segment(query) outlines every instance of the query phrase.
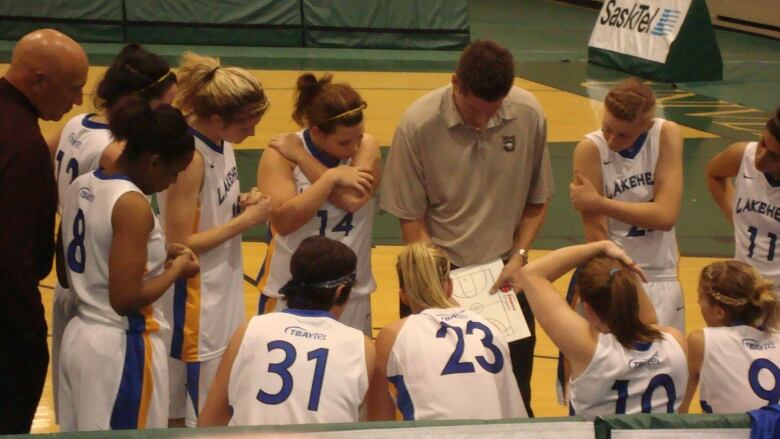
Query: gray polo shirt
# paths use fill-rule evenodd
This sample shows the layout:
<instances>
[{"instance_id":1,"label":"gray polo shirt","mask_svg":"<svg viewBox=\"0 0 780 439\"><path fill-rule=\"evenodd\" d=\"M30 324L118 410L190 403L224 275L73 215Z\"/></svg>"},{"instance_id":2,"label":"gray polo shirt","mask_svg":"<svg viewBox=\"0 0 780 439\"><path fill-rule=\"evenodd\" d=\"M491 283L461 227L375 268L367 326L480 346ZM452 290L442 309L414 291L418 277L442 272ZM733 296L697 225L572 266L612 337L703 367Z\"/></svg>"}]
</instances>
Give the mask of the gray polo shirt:
<instances>
[{"instance_id":1,"label":"gray polo shirt","mask_svg":"<svg viewBox=\"0 0 780 439\"><path fill-rule=\"evenodd\" d=\"M444 249L456 265L463 266L486 262L504 255L512 249L514 231L522 216L526 203L540 204L546 202L554 192L552 172L546 142L546 120L538 101L527 91L513 87L496 114L480 134L465 125L454 103L452 85L430 92L413 103L402 116L395 133L383 174L380 197L380 207L402 219L424 218L434 243Z\"/></svg>"}]
</instances>

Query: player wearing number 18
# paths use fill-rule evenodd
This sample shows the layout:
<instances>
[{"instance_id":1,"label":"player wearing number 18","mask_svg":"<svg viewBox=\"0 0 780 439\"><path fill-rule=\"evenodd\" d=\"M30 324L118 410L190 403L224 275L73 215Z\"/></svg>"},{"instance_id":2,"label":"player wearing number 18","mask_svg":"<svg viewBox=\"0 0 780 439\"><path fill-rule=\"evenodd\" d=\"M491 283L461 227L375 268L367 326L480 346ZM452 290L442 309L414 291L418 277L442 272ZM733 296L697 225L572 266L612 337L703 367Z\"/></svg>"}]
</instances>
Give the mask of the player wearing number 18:
<instances>
[{"instance_id":1,"label":"player wearing number 18","mask_svg":"<svg viewBox=\"0 0 780 439\"><path fill-rule=\"evenodd\" d=\"M697 387L700 383L700 401L703 412L711 413L739 413L757 409L762 406L777 404L780 399L780 351L780 302L773 290L773 284L749 265L738 261L721 261L709 265L702 270L699 280L698 301L707 327L688 335L690 380L681 411L687 411Z\"/></svg>"},{"instance_id":2,"label":"player wearing number 18","mask_svg":"<svg viewBox=\"0 0 780 439\"><path fill-rule=\"evenodd\" d=\"M400 287L400 298L411 310L413 314L387 326L379 333L376 343L377 354L376 369L373 375L369 399L369 419L374 420L393 420L397 406L405 420L499 419L528 417L514 376L507 343L500 332L479 315L459 307L451 298L452 282L449 277L450 261L445 252L419 241L406 247L398 257L397 268ZM388 380L398 390L395 406L388 391Z\"/></svg>"},{"instance_id":3,"label":"player wearing number 18","mask_svg":"<svg viewBox=\"0 0 780 439\"><path fill-rule=\"evenodd\" d=\"M678 410L688 378L685 338L676 328L657 326L652 305L641 287L636 264L612 241L598 242L559 249L528 264L509 280L515 289L523 288L540 325L570 362L570 413L583 416L590 420L602 414L673 413ZM583 304L584 317L575 312L555 290L552 281L579 265L577 288Z\"/></svg>"},{"instance_id":4,"label":"player wearing number 18","mask_svg":"<svg viewBox=\"0 0 780 439\"><path fill-rule=\"evenodd\" d=\"M370 294L377 288L371 272L371 233L374 209L372 196L379 182L381 163L378 144L364 129L364 110L367 104L348 83L333 83L330 74L317 79L312 73L304 73L298 78L293 119L304 128L301 132L277 136L270 143L264 152L258 168L258 187L272 198L273 209L270 220L272 237L259 277L258 288L261 292L259 313L284 309L284 303L276 301L279 289L290 279L289 262L292 253L306 237L314 235L326 236L350 247L358 256L357 277L350 301L340 318L340 322L371 335Z\"/></svg>"},{"instance_id":5,"label":"player wearing number 18","mask_svg":"<svg viewBox=\"0 0 780 439\"><path fill-rule=\"evenodd\" d=\"M753 265L761 274L774 282L775 292L780 293L780 263L774 259L780 233L780 107L777 107L772 118L767 121L761 139L756 142L742 142L733 144L710 160L707 166L708 187L714 199L726 216L727 220L733 224L735 232L735 259Z\"/></svg>"},{"instance_id":6,"label":"player wearing number 18","mask_svg":"<svg viewBox=\"0 0 780 439\"><path fill-rule=\"evenodd\" d=\"M200 419L199 426L292 424L357 422L360 406L366 394L375 357L373 342L359 331L344 325L336 320L347 304L355 281L356 255L345 245L325 237L313 236L305 239L291 257L290 269L292 277L279 292L285 297L288 306L286 310L254 317L235 332L223 357Z\"/></svg>"},{"instance_id":7,"label":"player wearing number 18","mask_svg":"<svg viewBox=\"0 0 780 439\"><path fill-rule=\"evenodd\" d=\"M169 105L160 105L152 109L147 102L135 96L127 96L111 109L109 127L114 138L127 144L111 170L100 168L77 178L66 191L62 214L63 243L69 283L78 298L77 315L66 326L61 346L59 390L59 416L61 431L151 428L166 427L169 400L166 347L160 333L168 326L158 305L159 300L176 279L194 276L199 268L197 257L185 246L169 246L167 252L162 230L146 196L164 190L192 160L194 143L183 115Z\"/></svg>"}]
</instances>

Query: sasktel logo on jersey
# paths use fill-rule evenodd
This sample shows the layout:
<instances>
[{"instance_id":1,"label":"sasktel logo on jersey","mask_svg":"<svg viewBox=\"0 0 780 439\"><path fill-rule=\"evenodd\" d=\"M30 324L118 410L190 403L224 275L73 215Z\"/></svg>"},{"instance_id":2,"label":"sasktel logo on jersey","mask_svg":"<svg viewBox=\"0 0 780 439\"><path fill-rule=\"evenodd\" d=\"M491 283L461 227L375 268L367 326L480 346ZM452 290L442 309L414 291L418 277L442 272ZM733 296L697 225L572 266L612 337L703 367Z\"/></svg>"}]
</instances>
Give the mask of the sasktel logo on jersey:
<instances>
[{"instance_id":1,"label":"sasktel logo on jersey","mask_svg":"<svg viewBox=\"0 0 780 439\"><path fill-rule=\"evenodd\" d=\"M604 3L591 36L589 46L608 50L663 63L668 55L670 46L676 38L691 4L691 0L609 0Z\"/></svg>"}]
</instances>

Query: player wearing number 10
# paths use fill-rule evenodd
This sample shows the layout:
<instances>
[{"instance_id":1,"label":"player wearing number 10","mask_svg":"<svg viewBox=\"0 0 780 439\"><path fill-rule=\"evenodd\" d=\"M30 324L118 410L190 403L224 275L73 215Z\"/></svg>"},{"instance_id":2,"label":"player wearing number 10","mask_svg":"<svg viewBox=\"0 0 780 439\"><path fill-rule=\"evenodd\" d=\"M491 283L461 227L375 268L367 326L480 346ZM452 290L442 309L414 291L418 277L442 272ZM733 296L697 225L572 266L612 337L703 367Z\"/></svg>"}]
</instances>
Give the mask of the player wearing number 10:
<instances>
[{"instance_id":1,"label":"player wearing number 10","mask_svg":"<svg viewBox=\"0 0 780 439\"><path fill-rule=\"evenodd\" d=\"M198 426L229 425L253 425L356 422L368 387L375 357L373 342L359 331L344 325L336 320L347 304L355 281L356 255L346 245L325 237L312 236L305 239L291 257L290 269L292 277L279 292L286 298L288 308L282 312L276 312L254 317L236 331L222 360Z\"/></svg>"},{"instance_id":2,"label":"player wearing number 10","mask_svg":"<svg viewBox=\"0 0 780 439\"><path fill-rule=\"evenodd\" d=\"M735 229L735 259L753 265L761 274L774 282L776 292L780 295L780 264L775 259L776 248L780 229L780 106L767 122L761 138L758 142L742 142L733 144L710 160L707 166L708 186L714 199Z\"/></svg>"},{"instance_id":3,"label":"player wearing number 10","mask_svg":"<svg viewBox=\"0 0 780 439\"><path fill-rule=\"evenodd\" d=\"M683 291L677 277L678 251L674 227L680 212L683 182L682 159L682 138L679 125L655 116L655 96L649 86L634 78L629 78L612 87L605 98L602 126L600 130L587 134L574 150L574 180L570 187L572 204L582 214L587 242L609 239L615 242L631 256L646 273L648 282L644 287L654 306L659 324L685 330Z\"/></svg>"},{"instance_id":4,"label":"player wearing number 10","mask_svg":"<svg viewBox=\"0 0 780 439\"><path fill-rule=\"evenodd\" d=\"M699 278L698 301L707 327L688 335L690 380L681 411L687 411L697 386L700 382L700 401L703 412L711 413L739 413L757 409L762 406L777 404L780 399L780 351L780 302L773 290L773 284L749 265L738 261L724 261L711 264L703 269Z\"/></svg>"},{"instance_id":5,"label":"player wearing number 10","mask_svg":"<svg viewBox=\"0 0 780 439\"><path fill-rule=\"evenodd\" d=\"M259 313L284 309L284 303L276 301L279 289L290 279L289 263L292 253L306 237L314 235L326 236L350 247L358 256L357 277L350 301L340 318L341 322L371 336L370 294L377 288L371 272L371 233L374 209L372 195L379 182L381 166L378 144L364 130L364 111L366 104L355 90L347 83L332 83L330 74L317 79L312 73L304 73L298 79L293 119L304 129L296 134L281 135L274 138L264 152L258 168L258 187L270 196L274 207L270 219L272 238L260 273L258 287L261 292Z\"/></svg>"},{"instance_id":6,"label":"player wearing number 10","mask_svg":"<svg viewBox=\"0 0 780 439\"><path fill-rule=\"evenodd\" d=\"M451 299L452 283L449 277L450 261L445 252L426 244L418 242L406 247L398 257L397 268L400 287L400 298L411 310L413 314L387 326L379 333L376 343L377 355L376 368L372 380L369 401L369 419L374 420L394 420L396 405L406 420L493 419L528 417L513 373L508 346L501 333L479 315L459 307ZM388 380L398 389L395 406L388 392Z\"/></svg>"},{"instance_id":7,"label":"player wearing number 10","mask_svg":"<svg viewBox=\"0 0 780 439\"><path fill-rule=\"evenodd\" d=\"M570 412L591 420L600 415L646 413L673 413L678 410L688 378L685 338L676 328L651 325L655 318L653 308L635 272L636 264L612 241L599 242L559 249L530 263L510 278L510 282L516 289L523 288L540 325L570 362ZM584 316L577 314L554 289L552 281L579 265L577 288L583 304Z\"/></svg>"}]
</instances>

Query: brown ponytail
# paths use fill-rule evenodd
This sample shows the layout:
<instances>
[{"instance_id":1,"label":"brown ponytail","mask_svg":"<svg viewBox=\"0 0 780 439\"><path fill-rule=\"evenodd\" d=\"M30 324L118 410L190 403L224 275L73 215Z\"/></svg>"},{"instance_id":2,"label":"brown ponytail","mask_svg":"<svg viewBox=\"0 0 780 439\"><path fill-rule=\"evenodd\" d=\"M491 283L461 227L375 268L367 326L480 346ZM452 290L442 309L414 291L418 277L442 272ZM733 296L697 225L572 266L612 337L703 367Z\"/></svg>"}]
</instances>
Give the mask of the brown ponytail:
<instances>
[{"instance_id":1,"label":"brown ponytail","mask_svg":"<svg viewBox=\"0 0 780 439\"><path fill-rule=\"evenodd\" d=\"M332 75L327 74L318 79L311 73L304 73L297 79L294 110L292 114L292 119L302 127L311 127L316 126L326 134L333 133L338 125L353 126L359 124L363 119L363 110L368 106L358 93L348 83L332 83Z\"/></svg>"}]
</instances>

